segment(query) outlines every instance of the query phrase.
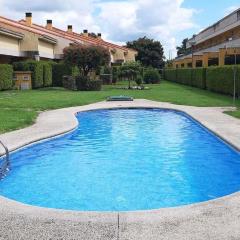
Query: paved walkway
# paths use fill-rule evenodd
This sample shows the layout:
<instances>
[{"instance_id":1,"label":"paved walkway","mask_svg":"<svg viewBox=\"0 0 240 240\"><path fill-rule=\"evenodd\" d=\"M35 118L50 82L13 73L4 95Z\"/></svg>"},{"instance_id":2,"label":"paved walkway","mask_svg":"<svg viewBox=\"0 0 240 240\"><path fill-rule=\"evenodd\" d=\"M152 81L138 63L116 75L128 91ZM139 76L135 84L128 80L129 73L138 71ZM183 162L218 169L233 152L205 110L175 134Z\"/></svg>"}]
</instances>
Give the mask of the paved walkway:
<instances>
[{"instance_id":1,"label":"paved walkway","mask_svg":"<svg viewBox=\"0 0 240 240\"><path fill-rule=\"evenodd\" d=\"M203 203L190 205L183 207L162 209L151 211L110 213L98 212L79 212L49 209L29 206L1 197L0 198L0 239L26 240L37 239L72 239L93 240L97 239L106 240L110 239L139 240L159 240L163 239L180 240L184 239L188 240L203 239L219 240L240 239L240 192L231 195ZM145 100L136 100L133 102L102 102L80 107L76 107L45 112L41 113L37 120L36 124L27 128L0 135L0 139L8 146L11 151L19 148L36 141L61 134L74 129L78 123L74 116L76 112L95 109L123 107L154 107L180 110L185 112L214 132L239 149L240 149L240 121L223 113L224 110L229 110L229 108L204 108L176 105ZM4 152L1 148L0 152Z\"/></svg>"}]
</instances>

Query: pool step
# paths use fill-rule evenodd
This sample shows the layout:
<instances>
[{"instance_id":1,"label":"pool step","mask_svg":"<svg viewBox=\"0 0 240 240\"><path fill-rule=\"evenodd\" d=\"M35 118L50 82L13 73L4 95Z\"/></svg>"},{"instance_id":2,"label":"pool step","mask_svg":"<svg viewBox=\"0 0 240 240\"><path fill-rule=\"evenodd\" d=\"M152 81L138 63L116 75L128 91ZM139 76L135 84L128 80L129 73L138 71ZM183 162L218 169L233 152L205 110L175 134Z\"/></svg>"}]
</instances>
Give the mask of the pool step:
<instances>
[{"instance_id":1,"label":"pool step","mask_svg":"<svg viewBox=\"0 0 240 240\"><path fill-rule=\"evenodd\" d=\"M7 172L8 172L10 167L9 152L8 148L3 144L1 140L0 141L0 145L2 145L5 151L5 156L4 154L1 158L0 156L0 180L6 176Z\"/></svg>"}]
</instances>

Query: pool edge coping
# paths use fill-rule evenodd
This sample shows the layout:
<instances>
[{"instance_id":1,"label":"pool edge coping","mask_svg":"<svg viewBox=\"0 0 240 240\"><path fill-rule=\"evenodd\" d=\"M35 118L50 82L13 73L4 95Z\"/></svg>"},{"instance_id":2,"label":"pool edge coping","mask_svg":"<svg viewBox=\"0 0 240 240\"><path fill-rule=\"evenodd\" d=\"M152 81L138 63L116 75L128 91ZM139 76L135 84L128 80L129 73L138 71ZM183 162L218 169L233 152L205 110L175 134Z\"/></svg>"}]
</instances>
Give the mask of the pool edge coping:
<instances>
[{"instance_id":1,"label":"pool edge coping","mask_svg":"<svg viewBox=\"0 0 240 240\"><path fill-rule=\"evenodd\" d=\"M228 136L226 137L211 129L211 124L206 126L196 115L196 111L207 111L207 110L220 116L223 115L226 120L232 120L234 124L238 123L240 127L240 120L234 119L234 118L223 113L227 109L231 109L226 107L221 108L217 107L211 108L199 107L195 107L150 101L148 100L135 100L132 102L101 102L84 106L67 108L43 112L34 125L20 130L0 135L0 138L7 140L10 135L10 140L17 134L27 131L27 135L34 128L32 133L36 134L36 126L40 128L42 123L41 119L53 114L57 113L57 114L61 113L68 116L70 125L61 130L59 129L55 134L47 132L49 136L44 138L40 138L44 136L42 134L38 137L34 136L35 140L28 143L19 143L19 147L10 147L10 151L14 151L17 149L22 148L40 141L44 141L50 138L55 138L73 131L78 125L75 117L77 113L85 111L106 109L123 108L153 108L174 110L182 112L188 115L204 127L206 128L235 148L240 149L240 144L231 141ZM240 203L240 192L236 192L236 193L212 200L188 205L171 208L164 208L151 210L120 212L101 212L75 211L45 208L27 205L19 202L8 199L4 197L0 196L0 211L3 210L9 209L12 214L15 210L18 215L20 212L27 213L32 217L32 214L41 212L40 216L48 218L61 219L65 216L68 220L80 217L83 221L95 218L96 221L103 219L108 222L111 221L120 215L125 218L130 222L136 222L141 221L144 219L148 221L154 221L154 219L159 220L160 216L164 216L168 215L167 212L171 215L173 214L177 219L177 212L184 212L191 215L193 212L197 212L206 208L213 208L220 205L224 206L225 202L233 201L237 199L237 202Z\"/></svg>"}]
</instances>

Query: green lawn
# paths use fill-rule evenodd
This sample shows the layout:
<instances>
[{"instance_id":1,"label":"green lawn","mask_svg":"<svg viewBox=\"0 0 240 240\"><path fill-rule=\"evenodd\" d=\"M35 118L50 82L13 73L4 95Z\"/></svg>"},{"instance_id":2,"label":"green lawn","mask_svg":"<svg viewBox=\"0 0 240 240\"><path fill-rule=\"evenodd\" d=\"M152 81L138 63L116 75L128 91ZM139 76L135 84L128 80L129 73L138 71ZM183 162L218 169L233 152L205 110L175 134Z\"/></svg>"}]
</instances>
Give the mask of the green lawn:
<instances>
[{"instance_id":1,"label":"green lawn","mask_svg":"<svg viewBox=\"0 0 240 240\"><path fill-rule=\"evenodd\" d=\"M105 100L107 96L116 95L129 95L137 98L141 98L158 101L169 102L182 105L203 106L232 106L232 100L230 97L213 93L188 86L180 85L168 82L162 82L161 84L155 85L149 85L150 89L148 90L127 90L117 89L118 87L123 85L127 86L127 83L122 83L115 86L104 86L102 92L77 92L54 88L24 91L10 91L0 92L0 131L1 133L23 127L33 123L40 111L87 104L100 101ZM238 111L230 114L240 118L240 111ZM240 100L237 101L237 106L240 106Z\"/></svg>"}]
</instances>

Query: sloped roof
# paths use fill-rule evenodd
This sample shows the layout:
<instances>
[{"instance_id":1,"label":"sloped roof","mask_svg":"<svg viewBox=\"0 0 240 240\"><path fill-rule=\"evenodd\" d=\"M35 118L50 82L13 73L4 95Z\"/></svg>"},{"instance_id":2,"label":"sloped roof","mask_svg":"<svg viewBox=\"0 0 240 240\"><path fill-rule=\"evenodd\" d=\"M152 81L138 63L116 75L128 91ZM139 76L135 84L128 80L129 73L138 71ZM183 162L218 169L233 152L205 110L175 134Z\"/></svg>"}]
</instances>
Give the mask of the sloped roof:
<instances>
[{"instance_id":1,"label":"sloped roof","mask_svg":"<svg viewBox=\"0 0 240 240\"><path fill-rule=\"evenodd\" d=\"M55 27L52 28L52 30L50 30L46 28L43 26L36 24L32 24L31 28L35 29L42 32L43 33L47 33L61 37L71 40L76 41L81 41L85 43L91 44L104 46L110 48L115 48L120 49L127 52L128 51L132 51L137 52L136 50L127 48L122 46L117 45L112 43L107 42L102 39L98 39L91 37L87 37L81 34L75 33L76 32L70 33L68 33L68 32ZM26 21L24 20L20 20L19 23L26 25Z\"/></svg>"},{"instance_id":2,"label":"sloped roof","mask_svg":"<svg viewBox=\"0 0 240 240\"><path fill-rule=\"evenodd\" d=\"M5 18L5 17L0 16L0 24L2 23L9 26L14 27L18 29L24 30L32 33L40 35L43 38L47 37L46 36L44 33L44 32L38 30L21 23L20 22ZM51 40L53 41L57 41L56 39L52 38Z\"/></svg>"}]
</instances>

